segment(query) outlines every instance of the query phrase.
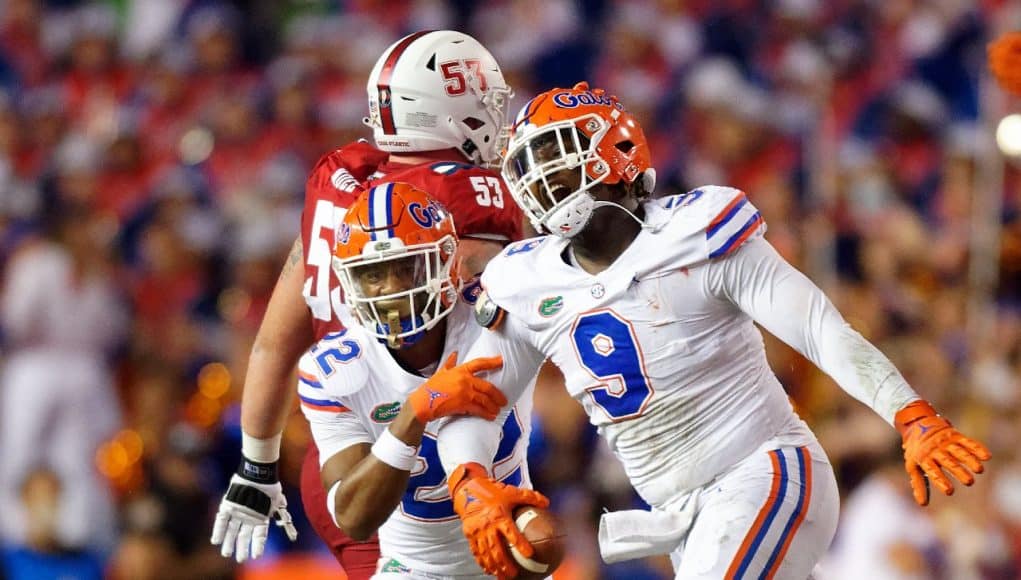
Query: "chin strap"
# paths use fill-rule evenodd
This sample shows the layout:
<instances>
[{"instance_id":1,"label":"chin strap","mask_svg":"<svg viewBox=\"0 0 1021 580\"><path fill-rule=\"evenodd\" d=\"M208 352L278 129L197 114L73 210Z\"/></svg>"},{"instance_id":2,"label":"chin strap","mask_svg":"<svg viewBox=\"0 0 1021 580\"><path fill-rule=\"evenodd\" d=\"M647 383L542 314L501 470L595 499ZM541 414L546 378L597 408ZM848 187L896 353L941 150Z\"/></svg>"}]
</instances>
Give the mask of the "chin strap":
<instances>
[{"instance_id":1,"label":"chin strap","mask_svg":"<svg viewBox=\"0 0 1021 580\"><path fill-rule=\"evenodd\" d=\"M640 225L642 229L654 230L658 228L652 224L649 224L645 222L637 216L630 210L619 204L614 202L600 201L595 201L595 208L604 207L613 207L619 209L624 212Z\"/></svg>"},{"instance_id":2,"label":"chin strap","mask_svg":"<svg viewBox=\"0 0 1021 580\"><path fill-rule=\"evenodd\" d=\"M636 216L632 211L617 203L602 201L595 201L594 208L612 206L620 209L626 213L641 226L642 229L654 230L658 229L655 225L648 224ZM655 169L651 167L641 174L642 187L650 196L653 191L656 183L656 173Z\"/></svg>"}]
</instances>

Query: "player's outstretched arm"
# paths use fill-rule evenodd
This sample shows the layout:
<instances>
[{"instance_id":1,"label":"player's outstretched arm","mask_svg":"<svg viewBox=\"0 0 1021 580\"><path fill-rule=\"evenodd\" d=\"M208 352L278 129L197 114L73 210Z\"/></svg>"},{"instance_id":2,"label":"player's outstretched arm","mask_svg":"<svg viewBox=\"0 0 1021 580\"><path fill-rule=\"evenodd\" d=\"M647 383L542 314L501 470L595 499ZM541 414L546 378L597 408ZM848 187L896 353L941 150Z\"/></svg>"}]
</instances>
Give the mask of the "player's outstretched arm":
<instances>
[{"instance_id":1,"label":"player's outstretched arm","mask_svg":"<svg viewBox=\"0 0 1021 580\"><path fill-rule=\"evenodd\" d=\"M810 359L850 394L873 409L899 430L904 441L905 461L917 503L925 506L929 500L928 483L929 479L947 495L953 494L953 487L943 469L966 485L974 483L973 473L983 472L982 461L990 460L990 454L982 444L959 433L910 387L890 360L849 325L819 288L783 259L768 242L761 238L749 242L737 252L710 265L706 280L709 292L730 300L769 331Z\"/></svg>"},{"instance_id":2,"label":"player's outstretched arm","mask_svg":"<svg viewBox=\"0 0 1021 580\"><path fill-rule=\"evenodd\" d=\"M313 342L311 319L302 297L302 247L300 237L295 243L282 269L258 332L250 355L242 397L242 462L219 506L211 539L213 545L221 545L221 554L225 557L235 556L238 562L261 556L267 537L270 517L275 517L293 542L297 537L277 473L281 433L293 399L293 386L291 375L301 355Z\"/></svg>"}]
</instances>

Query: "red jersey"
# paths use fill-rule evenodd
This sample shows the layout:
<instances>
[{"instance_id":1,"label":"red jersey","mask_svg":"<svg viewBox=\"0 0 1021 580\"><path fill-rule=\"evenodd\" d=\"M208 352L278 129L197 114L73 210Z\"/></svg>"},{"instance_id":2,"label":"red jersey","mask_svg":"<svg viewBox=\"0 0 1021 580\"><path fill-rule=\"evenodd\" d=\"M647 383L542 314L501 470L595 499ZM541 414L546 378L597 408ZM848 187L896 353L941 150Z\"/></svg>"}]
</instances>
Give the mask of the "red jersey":
<instances>
[{"instance_id":1,"label":"red jersey","mask_svg":"<svg viewBox=\"0 0 1021 580\"><path fill-rule=\"evenodd\" d=\"M364 190L382 182L405 182L430 194L450 211L459 237L491 240L505 243L521 239L522 214L510 196L499 174L491 170L457 161L439 160L412 165L393 162L388 154L365 142L354 142L323 156L312 171L307 181L301 231L306 277L302 292L312 313L315 337L317 341L327 334L344 328L337 314L343 307L339 281L331 268L336 229L342 221L347 209Z\"/></svg>"}]
</instances>

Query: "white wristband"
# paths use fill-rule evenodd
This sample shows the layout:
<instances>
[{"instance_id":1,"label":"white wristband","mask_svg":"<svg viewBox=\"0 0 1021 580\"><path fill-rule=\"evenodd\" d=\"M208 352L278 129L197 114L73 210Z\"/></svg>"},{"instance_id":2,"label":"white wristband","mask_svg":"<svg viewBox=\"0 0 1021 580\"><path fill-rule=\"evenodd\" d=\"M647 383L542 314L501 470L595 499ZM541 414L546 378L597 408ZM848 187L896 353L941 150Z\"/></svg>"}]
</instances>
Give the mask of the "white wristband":
<instances>
[{"instance_id":1,"label":"white wristband","mask_svg":"<svg viewBox=\"0 0 1021 580\"><path fill-rule=\"evenodd\" d=\"M374 456L381 461L399 470L410 472L416 466L418 449L408 445L394 436L389 429L385 429L382 433L377 441L373 444L371 451Z\"/></svg>"},{"instance_id":2,"label":"white wristband","mask_svg":"<svg viewBox=\"0 0 1021 580\"><path fill-rule=\"evenodd\" d=\"M261 439L253 437L242 431L242 455L251 461L262 463L273 463L279 460L280 452L280 448L282 433L267 439Z\"/></svg>"},{"instance_id":3,"label":"white wristband","mask_svg":"<svg viewBox=\"0 0 1021 580\"><path fill-rule=\"evenodd\" d=\"M336 517L336 510L335 499L342 482L341 480L338 480L329 490L326 497L326 504L327 510L334 524L339 528L340 526Z\"/></svg>"}]
</instances>

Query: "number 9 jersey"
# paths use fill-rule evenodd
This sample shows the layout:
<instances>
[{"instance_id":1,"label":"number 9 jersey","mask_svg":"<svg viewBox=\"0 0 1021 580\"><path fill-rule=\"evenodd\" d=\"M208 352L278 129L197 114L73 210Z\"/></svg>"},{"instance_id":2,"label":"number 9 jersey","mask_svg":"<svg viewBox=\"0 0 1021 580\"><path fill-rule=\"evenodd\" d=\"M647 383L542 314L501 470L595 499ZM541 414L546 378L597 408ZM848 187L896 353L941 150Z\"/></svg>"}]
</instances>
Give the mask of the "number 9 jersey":
<instances>
[{"instance_id":1,"label":"number 9 jersey","mask_svg":"<svg viewBox=\"0 0 1021 580\"><path fill-rule=\"evenodd\" d=\"M506 243L520 239L523 215L505 190L499 174L489 169L455 161L440 160L413 165L389 162L389 154L365 142L355 142L325 155L313 169L307 181L301 231L305 270L303 294L312 314L316 340L351 325L350 315L342 304L340 284L331 267L336 231L348 208L362 191L383 181L407 183L426 192L446 207L453 216L459 239L471 238Z\"/></svg>"},{"instance_id":2,"label":"number 9 jersey","mask_svg":"<svg viewBox=\"0 0 1021 580\"><path fill-rule=\"evenodd\" d=\"M847 391L891 421L897 409L917 397L892 365L845 322L823 293L781 258L763 238L764 220L742 191L727 187L707 186L686 194L645 203L645 228L607 269L594 275L573 264L567 239L549 236L514 243L490 262L481 280L485 290L476 307L477 319L494 327L466 356L504 355L504 368L488 376L513 402L516 388L547 356L562 370L569 393L580 402L622 463L637 491L653 506L661 507L708 483L772 439L792 448L816 443L814 435L796 415L781 384L769 368L762 339L755 322L808 357ZM444 462L456 462L465 458L444 456Z\"/></svg>"}]
</instances>

